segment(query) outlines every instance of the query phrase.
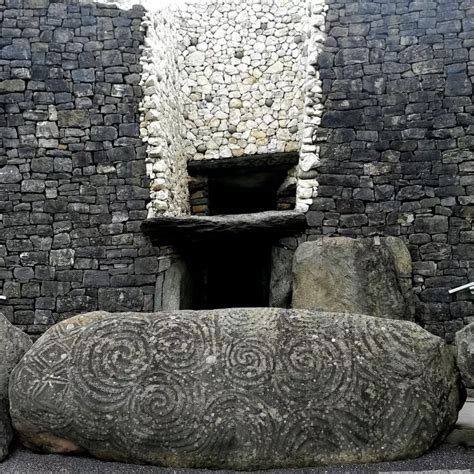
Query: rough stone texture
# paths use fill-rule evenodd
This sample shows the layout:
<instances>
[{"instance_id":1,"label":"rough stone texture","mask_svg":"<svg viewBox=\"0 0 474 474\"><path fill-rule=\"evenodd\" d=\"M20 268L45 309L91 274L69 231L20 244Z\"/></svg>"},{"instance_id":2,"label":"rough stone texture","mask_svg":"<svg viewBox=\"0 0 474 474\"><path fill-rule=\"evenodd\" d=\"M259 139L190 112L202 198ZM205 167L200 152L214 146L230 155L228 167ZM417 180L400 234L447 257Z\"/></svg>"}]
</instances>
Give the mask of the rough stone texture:
<instances>
[{"instance_id":1,"label":"rough stone texture","mask_svg":"<svg viewBox=\"0 0 474 474\"><path fill-rule=\"evenodd\" d=\"M457 355L457 363L464 385L469 388L474 388L474 323L471 323L456 333L455 340Z\"/></svg>"},{"instance_id":2,"label":"rough stone texture","mask_svg":"<svg viewBox=\"0 0 474 474\"><path fill-rule=\"evenodd\" d=\"M452 354L444 342L413 323L375 318L360 315L269 309L235 309L213 311L142 314L127 313L119 314L93 313L70 319L50 329L13 371L10 388L12 421L26 445L50 452L87 452L104 459L153 463L176 467L216 467L230 469L250 469L315 465L333 463L371 462L418 456L443 439L455 423L461 399L459 374Z\"/></svg>"},{"instance_id":3,"label":"rough stone texture","mask_svg":"<svg viewBox=\"0 0 474 474\"><path fill-rule=\"evenodd\" d=\"M154 242L161 245L180 244L188 244L192 242L207 241L231 237L238 238L243 236L254 235L257 240L266 237L274 238L281 235L297 233L303 231L306 226L306 219L304 214L293 211L268 211L249 214L237 214L206 216L165 216L147 219L142 224L143 231Z\"/></svg>"},{"instance_id":4,"label":"rough stone texture","mask_svg":"<svg viewBox=\"0 0 474 474\"><path fill-rule=\"evenodd\" d=\"M176 18L170 8L163 8L158 11L148 12L144 22L146 41L142 53L141 62L143 69L141 80L144 95L141 105L141 136L147 144L147 173L151 181L151 200L148 206L148 215L152 217L160 214L181 215L189 213L189 198L187 182L186 162L188 157L186 153L186 134L183 84L179 75L178 66L180 49L176 32ZM155 2L155 9L160 6L161 2Z\"/></svg>"},{"instance_id":5,"label":"rough stone texture","mask_svg":"<svg viewBox=\"0 0 474 474\"><path fill-rule=\"evenodd\" d=\"M414 315L414 303L410 285L411 269L410 255L405 245L395 238L386 238L377 243L372 239L354 239L343 237L324 237L316 241L304 243L298 247L295 253L293 265L293 286L292 307L323 311L339 311L366 314L378 317L412 320Z\"/></svg>"},{"instance_id":6,"label":"rough stone texture","mask_svg":"<svg viewBox=\"0 0 474 474\"><path fill-rule=\"evenodd\" d=\"M140 289L135 304L151 311L157 274L135 271L135 258L149 258L153 269L173 251L153 249L138 228L147 215L187 215L189 211L186 159L192 156L236 159L244 145L244 155L274 151L273 143L288 144L299 157L298 166L290 172L291 189L298 212L306 212L310 227L303 239L312 240L321 235L361 237L400 236L407 244L413 258L413 284L418 297L417 322L452 343L455 332L474 320L473 297L468 291L449 296L446 290L474 279L473 187L474 183L474 131L472 123L473 39L472 7L465 0L443 1L314 0L290 2L280 0L203 2L184 11L156 10L159 2L143 0L152 13L136 7L126 12L115 5L37 0L0 0L1 43L0 54L0 292L9 298L0 307L14 323L32 332L40 332L53 323L87 308L98 309L99 288ZM281 99L281 95L299 102L296 108ZM129 8L135 0L118 0Z\"/></svg>"},{"instance_id":7,"label":"rough stone texture","mask_svg":"<svg viewBox=\"0 0 474 474\"><path fill-rule=\"evenodd\" d=\"M463 0L399 1L327 0L325 28L327 36L322 43L322 50L314 64L320 78L320 105L323 109L322 124L311 137L319 149L319 166L313 171L318 183L318 194L310 208L312 227L308 234L359 237L378 235L399 236L406 242L413 259L413 283L418 296L417 321L430 331L452 341L456 331L474 320L473 296L467 291L450 296L449 289L473 280L474 244L472 221L473 212L474 154L473 101L472 86L474 75L472 47L474 35L472 3Z\"/></svg>"},{"instance_id":8,"label":"rough stone texture","mask_svg":"<svg viewBox=\"0 0 474 474\"><path fill-rule=\"evenodd\" d=\"M308 78L308 87L304 84L306 56L306 36L314 29L306 11L307 1L303 0L288 3L284 0L258 1L245 3L234 0L189 2L180 6L161 8L157 5L148 14L146 22L146 46L142 60L144 71L141 83L144 88L141 129L143 138L148 144L148 173L152 182L152 200L149 205L149 218L158 215L181 215L189 212L186 165L186 160L233 158L271 153L300 152L306 172L316 163L315 147L311 142L311 134L321 115L312 109L309 120L303 119L306 92L313 95L315 80ZM296 193L298 210L307 211L318 184L301 176L306 182ZM304 122L306 138L301 134Z\"/></svg>"},{"instance_id":9,"label":"rough stone texture","mask_svg":"<svg viewBox=\"0 0 474 474\"><path fill-rule=\"evenodd\" d=\"M32 343L29 337L9 322L4 315L0 313L0 462L7 456L9 447L13 437L13 433L10 420L8 390L10 373L21 358L31 345Z\"/></svg>"},{"instance_id":10,"label":"rough stone texture","mask_svg":"<svg viewBox=\"0 0 474 474\"><path fill-rule=\"evenodd\" d=\"M139 224L147 217L146 203L151 199L145 161L145 146L139 138L139 103L142 97L140 56L144 35L141 29L144 11L140 6L124 11L112 5L70 2L0 0L0 24L2 35L0 47L0 236L0 293L8 298L0 303L0 309L16 325L32 333L40 333L57 321L86 310L111 309L112 305L105 297L107 288L129 302L123 309L152 311L157 260L158 252L140 231ZM143 259L151 263L143 270Z\"/></svg>"},{"instance_id":11,"label":"rough stone texture","mask_svg":"<svg viewBox=\"0 0 474 474\"><path fill-rule=\"evenodd\" d=\"M186 112L187 144L194 159L203 159L248 155L259 153L294 151L299 149L301 119L304 102L303 82L304 78L304 24L306 0L297 0L290 3L283 0L258 1L245 3L237 0L229 0L224 3L219 1L193 2L178 11L180 19L177 30L180 40L181 52L180 73L183 77L186 94ZM205 151L197 151L199 145L205 145Z\"/></svg>"},{"instance_id":12,"label":"rough stone texture","mask_svg":"<svg viewBox=\"0 0 474 474\"><path fill-rule=\"evenodd\" d=\"M272 248L271 261L270 286L269 291L269 306L272 307L288 308L291 306L292 286L292 266L294 254L294 250L281 246L275 246Z\"/></svg>"}]
</instances>

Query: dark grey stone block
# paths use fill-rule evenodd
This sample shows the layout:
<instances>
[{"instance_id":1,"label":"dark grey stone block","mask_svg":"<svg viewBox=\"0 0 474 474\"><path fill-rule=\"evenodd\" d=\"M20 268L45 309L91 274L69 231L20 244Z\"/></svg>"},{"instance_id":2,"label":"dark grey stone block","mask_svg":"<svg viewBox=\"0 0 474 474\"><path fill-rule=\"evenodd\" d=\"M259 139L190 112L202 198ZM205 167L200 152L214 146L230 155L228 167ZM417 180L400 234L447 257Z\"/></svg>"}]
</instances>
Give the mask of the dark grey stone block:
<instances>
[{"instance_id":1,"label":"dark grey stone block","mask_svg":"<svg viewBox=\"0 0 474 474\"><path fill-rule=\"evenodd\" d=\"M115 140L118 136L118 132L116 128L111 126L93 126L91 129L91 140L96 141L111 141Z\"/></svg>"}]
</instances>

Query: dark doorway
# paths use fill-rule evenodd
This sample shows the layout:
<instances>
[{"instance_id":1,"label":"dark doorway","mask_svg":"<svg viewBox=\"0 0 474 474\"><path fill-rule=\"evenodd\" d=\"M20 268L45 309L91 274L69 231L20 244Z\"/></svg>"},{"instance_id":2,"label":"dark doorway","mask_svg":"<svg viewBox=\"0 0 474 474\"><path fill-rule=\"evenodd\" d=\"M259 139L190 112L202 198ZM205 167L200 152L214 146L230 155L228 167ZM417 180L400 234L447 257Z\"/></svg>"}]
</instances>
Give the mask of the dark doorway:
<instances>
[{"instance_id":1,"label":"dark doorway","mask_svg":"<svg viewBox=\"0 0 474 474\"><path fill-rule=\"evenodd\" d=\"M272 154L257 155L208 160L195 160L188 162L190 201L191 210L194 215L210 215L247 214L275 210L291 210L295 208L296 192L296 178L289 172L298 162L298 153L276 153Z\"/></svg>"},{"instance_id":2,"label":"dark doorway","mask_svg":"<svg viewBox=\"0 0 474 474\"><path fill-rule=\"evenodd\" d=\"M252 213L277 209L277 192L279 187L287 175L287 169L279 170L253 171L239 169L217 177L210 176L208 181L209 191L209 207L210 215L229 214L237 214Z\"/></svg>"},{"instance_id":3,"label":"dark doorway","mask_svg":"<svg viewBox=\"0 0 474 474\"><path fill-rule=\"evenodd\" d=\"M269 303L269 292L271 245L252 242L227 241L201 250L198 257L190 255L188 257L189 266L195 286L193 291L194 301L192 305L193 309L211 309L235 307L267 307Z\"/></svg>"}]
</instances>

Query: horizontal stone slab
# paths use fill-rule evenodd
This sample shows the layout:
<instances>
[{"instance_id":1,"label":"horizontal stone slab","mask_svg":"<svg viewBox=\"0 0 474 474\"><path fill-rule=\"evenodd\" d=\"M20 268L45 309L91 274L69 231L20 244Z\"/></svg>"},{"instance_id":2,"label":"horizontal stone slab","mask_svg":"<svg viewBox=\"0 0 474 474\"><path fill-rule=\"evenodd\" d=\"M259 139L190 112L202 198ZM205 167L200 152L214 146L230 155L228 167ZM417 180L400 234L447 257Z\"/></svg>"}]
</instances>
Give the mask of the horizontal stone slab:
<instances>
[{"instance_id":1,"label":"horizontal stone slab","mask_svg":"<svg viewBox=\"0 0 474 474\"><path fill-rule=\"evenodd\" d=\"M275 238L300 232L306 228L306 219L305 214L294 211L268 211L259 213L209 216L161 216L144 220L141 226L142 231L149 236L156 245L185 245L197 242L209 242L217 239L236 238L247 236L255 236L261 238Z\"/></svg>"},{"instance_id":2,"label":"horizontal stone slab","mask_svg":"<svg viewBox=\"0 0 474 474\"><path fill-rule=\"evenodd\" d=\"M260 168L265 169L279 167L283 167L286 169L294 165L298 164L299 158L299 153L270 153L268 154L262 154L247 156L227 158L196 160L189 161L187 167L190 175L198 175L217 174L221 172L228 172L233 169L240 169L251 168L254 170Z\"/></svg>"}]
</instances>

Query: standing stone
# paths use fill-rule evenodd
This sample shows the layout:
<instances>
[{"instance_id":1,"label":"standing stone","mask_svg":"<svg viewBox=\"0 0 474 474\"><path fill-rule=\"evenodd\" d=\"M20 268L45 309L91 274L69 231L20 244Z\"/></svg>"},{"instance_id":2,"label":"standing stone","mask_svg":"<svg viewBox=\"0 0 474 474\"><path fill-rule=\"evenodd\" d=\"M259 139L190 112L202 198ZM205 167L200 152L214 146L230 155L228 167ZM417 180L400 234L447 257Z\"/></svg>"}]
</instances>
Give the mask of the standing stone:
<instances>
[{"instance_id":1,"label":"standing stone","mask_svg":"<svg viewBox=\"0 0 474 474\"><path fill-rule=\"evenodd\" d=\"M469 388L474 389L474 323L471 323L456 333L455 339L457 352L457 362L464 384Z\"/></svg>"},{"instance_id":2,"label":"standing stone","mask_svg":"<svg viewBox=\"0 0 474 474\"><path fill-rule=\"evenodd\" d=\"M275 307L286 308L290 307L291 301L291 290L292 266L294 251L283 247L278 247L272 247L270 280L269 297L269 307Z\"/></svg>"},{"instance_id":3,"label":"standing stone","mask_svg":"<svg viewBox=\"0 0 474 474\"><path fill-rule=\"evenodd\" d=\"M358 315L268 308L234 309L207 311L184 311L156 313L91 313L75 317L57 324L42 337L16 367L11 377L11 413L14 426L25 445L48 452L86 452L103 459L156 464L163 466L246 470L314 466L334 463L375 462L418 456L442 441L455 422L462 397L460 379L452 353L442 340L413 323Z\"/></svg>"},{"instance_id":4,"label":"standing stone","mask_svg":"<svg viewBox=\"0 0 474 474\"><path fill-rule=\"evenodd\" d=\"M4 315L0 313L0 461L4 459L8 453L8 449L13 437L13 433L10 421L8 391L10 373L26 351L28 350L32 343L28 336L9 322Z\"/></svg>"},{"instance_id":5,"label":"standing stone","mask_svg":"<svg viewBox=\"0 0 474 474\"><path fill-rule=\"evenodd\" d=\"M292 307L324 311L339 311L364 314L380 317L413 320L414 304L411 288L411 258L408 250L401 240L393 238L380 239L379 245L372 239L353 239L345 237L330 237L304 243L296 250L293 265L293 290Z\"/></svg>"}]
</instances>

